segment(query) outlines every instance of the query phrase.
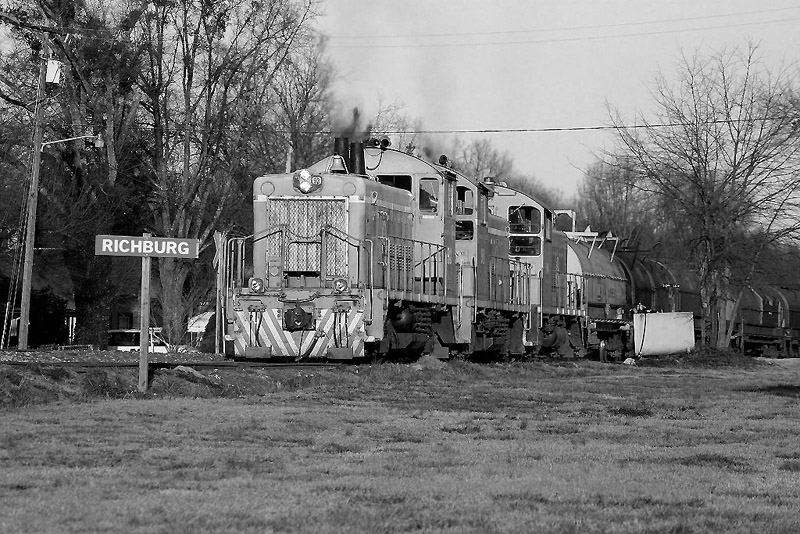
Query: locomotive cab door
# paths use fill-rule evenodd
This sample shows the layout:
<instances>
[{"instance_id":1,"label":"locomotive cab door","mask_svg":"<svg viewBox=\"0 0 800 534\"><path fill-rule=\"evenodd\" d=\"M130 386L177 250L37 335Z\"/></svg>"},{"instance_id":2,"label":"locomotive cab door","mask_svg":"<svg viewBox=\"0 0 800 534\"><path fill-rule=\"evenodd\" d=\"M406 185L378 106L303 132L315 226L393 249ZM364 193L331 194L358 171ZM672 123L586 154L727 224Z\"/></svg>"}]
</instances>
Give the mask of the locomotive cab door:
<instances>
[{"instance_id":1,"label":"locomotive cab door","mask_svg":"<svg viewBox=\"0 0 800 534\"><path fill-rule=\"evenodd\" d=\"M445 291L444 282L447 278L444 271L449 268L447 255L452 254L452 246L447 247L444 238L453 234L444 227L445 221L454 226L452 217L444 217L448 210L448 182L444 180L441 175L436 174L428 176L419 177L415 191L417 206L415 225L415 239L421 242L431 244L440 247L444 245L447 248L436 248L434 253L442 257L435 258L433 262L428 261L424 258L419 258L435 269L415 274L420 283L419 291L426 294L444 295Z\"/></svg>"}]
</instances>

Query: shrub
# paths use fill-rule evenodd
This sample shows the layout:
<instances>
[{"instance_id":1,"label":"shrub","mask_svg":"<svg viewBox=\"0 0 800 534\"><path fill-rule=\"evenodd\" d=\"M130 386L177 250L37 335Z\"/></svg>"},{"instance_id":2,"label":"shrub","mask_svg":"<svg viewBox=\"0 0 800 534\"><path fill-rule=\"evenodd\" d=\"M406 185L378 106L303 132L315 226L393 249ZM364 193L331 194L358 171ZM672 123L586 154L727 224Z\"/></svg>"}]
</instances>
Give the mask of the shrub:
<instances>
[{"instance_id":1,"label":"shrub","mask_svg":"<svg viewBox=\"0 0 800 534\"><path fill-rule=\"evenodd\" d=\"M97 396L111 398L117 398L126 396L131 390L130 386L117 375L101 369L93 369L84 375L80 382L85 395L92 397Z\"/></svg>"}]
</instances>

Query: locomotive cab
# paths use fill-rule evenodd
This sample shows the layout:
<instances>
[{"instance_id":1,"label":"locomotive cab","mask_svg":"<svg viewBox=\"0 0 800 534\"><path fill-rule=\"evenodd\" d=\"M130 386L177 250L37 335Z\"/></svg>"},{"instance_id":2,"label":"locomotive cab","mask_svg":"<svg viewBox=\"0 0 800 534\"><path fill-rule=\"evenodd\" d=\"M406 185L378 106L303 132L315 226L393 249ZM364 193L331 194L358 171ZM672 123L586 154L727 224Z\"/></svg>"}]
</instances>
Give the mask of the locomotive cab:
<instances>
[{"instance_id":1,"label":"locomotive cab","mask_svg":"<svg viewBox=\"0 0 800 534\"><path fill-rule=\"evenodd\" d=\"M575 345L580 344L579 321L586 314L581 299L583 287L582 279L574 268L575 262L568 262L569 251L565 234L554 229L554 217L556 212L530 196L501 182L495 186L495 193L491 200L493 212L507 220L507 243L509 256L530 269L536 275L531 284L532 301L531 315L534 319L534 323L527 333L524 342L528 350L534 350L542 342L542 330L547 322L554 321L564 325L569 331Z\"/></svg>"}]
</instances>

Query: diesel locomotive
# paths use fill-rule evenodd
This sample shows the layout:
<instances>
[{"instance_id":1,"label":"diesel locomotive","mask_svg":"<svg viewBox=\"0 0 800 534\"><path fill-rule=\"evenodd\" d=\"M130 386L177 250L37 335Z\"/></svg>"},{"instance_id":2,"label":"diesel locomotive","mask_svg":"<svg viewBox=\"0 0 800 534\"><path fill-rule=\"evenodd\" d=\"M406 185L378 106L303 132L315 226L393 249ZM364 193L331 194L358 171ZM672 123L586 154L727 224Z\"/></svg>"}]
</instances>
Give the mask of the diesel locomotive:
<instances>
[{"instance_id":1,"label":"diesel locomotive","mask_svg":"<svg viewBox=\"0 0 800 534\"><path fill-rule=\"evenodd\" d=\"M338 137L332 155L304 170L256 178L253 185L254 234L224 239L222 269L226 353L238 357L355 359L379 355L427 353L440 357L478 352L523 352L523 333L531 327L531 268L508 257L507 221L489 212L490 187L453 171L441 163L434 164L375 143L353 143Z\"/></svg>"}]
</instances>

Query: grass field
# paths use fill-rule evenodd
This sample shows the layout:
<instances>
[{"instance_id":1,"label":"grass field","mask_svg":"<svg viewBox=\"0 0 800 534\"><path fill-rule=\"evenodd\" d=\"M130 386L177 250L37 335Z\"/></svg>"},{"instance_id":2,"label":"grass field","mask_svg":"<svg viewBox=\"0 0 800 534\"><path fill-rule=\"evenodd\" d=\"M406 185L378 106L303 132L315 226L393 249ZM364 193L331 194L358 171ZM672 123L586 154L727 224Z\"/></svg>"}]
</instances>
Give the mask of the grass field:
<instances>
[{"instance_id":1,"label":"grass field","mask_svg":"<svg viewBox=\"0 0 800 534\"><path fill-rule=\"evenodd\" d=\"M265 369L204 371L202 377L171 370L156 373L148 395L136 394L137 371L77 370L50 366L11 367L0 363L0 533L264 533L501 532L794 533L800 531L800 362L691 357L645 361L636 366L564 361L480 365L460 362L443 365L381 365L307 370Z\"/></svg>"}]
</instances>

